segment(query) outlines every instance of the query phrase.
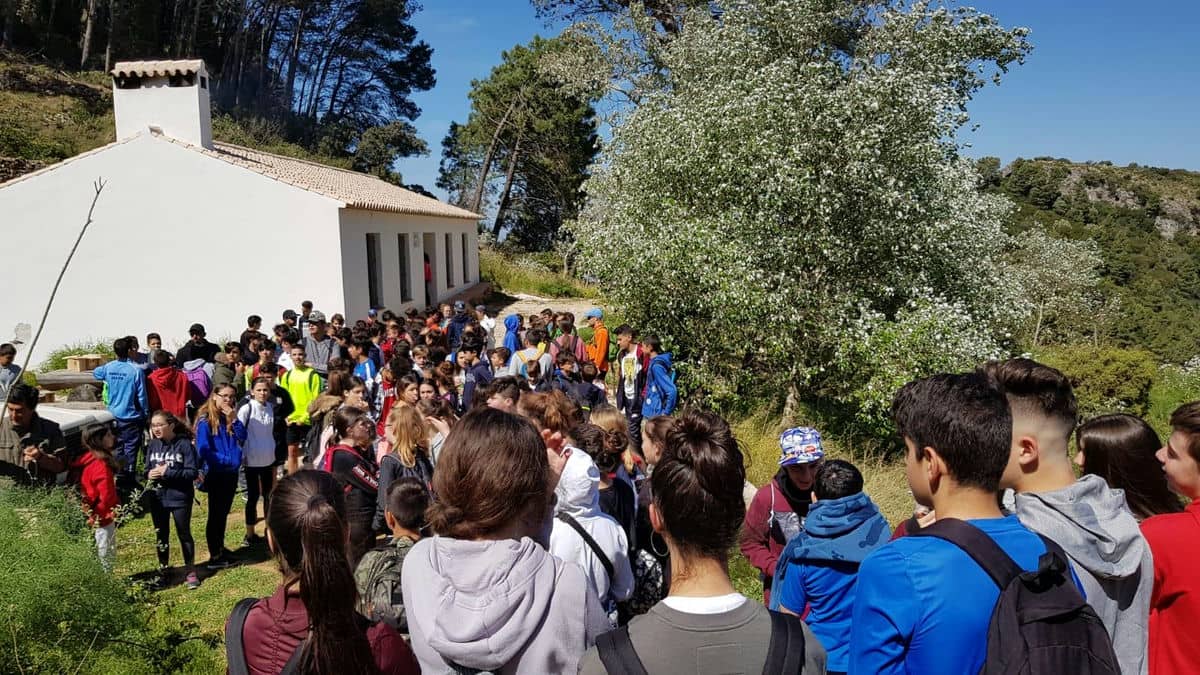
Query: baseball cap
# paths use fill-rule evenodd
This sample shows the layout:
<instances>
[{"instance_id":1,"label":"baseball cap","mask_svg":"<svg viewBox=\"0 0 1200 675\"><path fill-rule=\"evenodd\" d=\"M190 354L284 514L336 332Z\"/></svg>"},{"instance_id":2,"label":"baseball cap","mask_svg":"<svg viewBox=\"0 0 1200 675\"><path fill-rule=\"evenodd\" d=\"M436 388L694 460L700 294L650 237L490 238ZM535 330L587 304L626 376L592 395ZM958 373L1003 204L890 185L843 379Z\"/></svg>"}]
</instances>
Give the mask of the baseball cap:
<instances>
[{"instance_id":1,"label":"baseball cap","mask_svg":"<svg viewBox=\"0 0 1200 675\"><path fill-rule=\"evenodd\" d=\"M283 312L282 317L284 320L291 319L295 319L299 316L293 309L288 309Z\"/></svg>"},{"instance_id":2,"label":"baseball cap","mask_svg":"<svg viewBox=\"0 0 1200 675\"><path fill-rule=\"evenodd\" d=\"M459 300L454 302L453 308L456 313L461 313L465 312L466 306L463 301Z\"/></svg>"},{"instance_id":3,"label":"baseball cap","mask_svg":"<svg viewBox=\"0 0 1200 675\"><path fill-rule=\"evenodd\" d=\"M783 432L780 437L781 455L778 466L786 466L810 463L821 460L824 456L820 433L816 429L809 427L796 427Z\"/></svg>"},{"instance_id":4,"label":"baseball cap","mask_svg":"<svg viewBox=\"0 0 1200 675\"><path fill-rule=\"evenodd\" d=\"M207 335L203 324L195 323L190 326L189 331L189 335L199 334L200 335Z\"/></svg>"},{"instance_id":5,"label":"baseball cap","mask_svg":"<svg viewBox=\"0 0 1200 675\"><path fill-rule=\"evenodd\" d=\"M325 323L326 319L325 315L321 312L317 310L314 310L309 314L308 319L309 323Z\"/></svg>"},{"instance_id":6,"label":"baseball cap","mask_svg":"<svg viewBox=\"0 0 1200 675\"><path fill-rule=\"evenodd\" d=\"M373 308L370 308L367 313L368 317L373 317L377 316L377 309Z\"/></svg>"},{"instance_id":7,"label":"baseball cap","mask_svg":"<svg viewBox=\"0 0 1200 675\"><path fill-rule=\"evenodd\" d=\"M603 311L598 308L593 308L588 310L584 313L585 318L595 318L599 319L603 317Z\"/></svg>"},{"instance_id":8,"label":"baseball cap","mask_svg":"<svg viewBox=\"0 0 1200 675\"><path fill-rule=\"evenodd\" d=\"M486 306L481 304L482 305L476 305L474 309L478 312L484 313L488 312Z\"/></svg>"}]
</instances>

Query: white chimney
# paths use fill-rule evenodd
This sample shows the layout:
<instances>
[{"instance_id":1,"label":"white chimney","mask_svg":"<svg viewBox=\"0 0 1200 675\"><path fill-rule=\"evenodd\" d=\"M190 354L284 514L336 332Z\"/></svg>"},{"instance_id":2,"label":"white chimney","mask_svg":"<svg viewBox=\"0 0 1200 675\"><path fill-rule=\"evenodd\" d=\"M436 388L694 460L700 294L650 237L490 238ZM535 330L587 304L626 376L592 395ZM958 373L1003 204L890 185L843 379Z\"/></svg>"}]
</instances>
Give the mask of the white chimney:
<instances>
[{"instance_id":1,"label":"white chimney","mask_svg":"<svg viewBox=\"0 0 1200 675\"><path fill-rule=\"evenodd\" d=\"M152 61L118 62L112 71L114 108L117 140L124 140L155 127L167 136L206 148L212 148L209 88L212 84L202 60L176 60L172 61Z\"/></svg>"}]
</instances>

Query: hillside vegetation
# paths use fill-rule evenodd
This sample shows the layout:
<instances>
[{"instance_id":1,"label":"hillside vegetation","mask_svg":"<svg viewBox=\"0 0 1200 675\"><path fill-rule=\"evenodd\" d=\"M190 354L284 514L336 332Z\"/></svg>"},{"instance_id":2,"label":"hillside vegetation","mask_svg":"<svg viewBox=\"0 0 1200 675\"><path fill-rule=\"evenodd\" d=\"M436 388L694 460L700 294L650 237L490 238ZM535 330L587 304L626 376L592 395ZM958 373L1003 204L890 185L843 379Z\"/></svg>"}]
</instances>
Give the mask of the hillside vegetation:
<instances>
[{"instance_id":1,"label":"hillside vegetation","mask_svg":"<svg viewBox=\"0 0 1200 675\"><path fill-rule=\"evenodd\" d=\"M114 141L115 137L111 85L108 75L94 71L67 72L0 52L0 183ZM286 142L278 124L251 117L237 120L227 115L216 115L213 120L213 135L216 140L250 147L274 153L350 168L352 160L313 153L298 145Z\"/></svg>"},{"instance_id":2,"label":"hillside vegetation","mask_svg":"<svg viewBox=\"0 0 1200 675\"><path fill-rule=\"evenodd\" d=\"M1200 336L1192 329L1200 320L1200 172L1133 165L1118 167L1107 162L1079 163L1054 158L1018 159L1001 170L997 158L984 158L979 165L986 190L1003 193L1017 203L1008 228L1015 235L1038 225L1055 238L1095 241L1101 260L1099 297L1089 336L1094 343L1148 350L1164 362L1183 364L1200 354Z\"/></svg>"}]
</instances>

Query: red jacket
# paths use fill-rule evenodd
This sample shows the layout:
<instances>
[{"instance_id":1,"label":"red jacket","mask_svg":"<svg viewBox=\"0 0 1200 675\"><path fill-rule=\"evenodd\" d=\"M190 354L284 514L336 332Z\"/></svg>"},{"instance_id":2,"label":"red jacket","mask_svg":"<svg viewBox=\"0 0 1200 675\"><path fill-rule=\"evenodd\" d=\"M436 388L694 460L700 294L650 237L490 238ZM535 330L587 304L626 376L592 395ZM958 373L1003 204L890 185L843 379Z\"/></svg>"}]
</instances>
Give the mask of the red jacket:
<instances>
[{"instance_id":1,"label":"red jacket","mask_svg":"<svg viewBox=\"0 0 1200 675\"><path fill-rule=\"evenodd\" d=\"M275 675L282 670L302 640L307 636L309 619L305 606L295 591L288 593L281 584L272 596L260 600L249 610L243 630L243 640L245 657L250 675ZM417 675L420 671L413 652L402 636L387 624L380 622L368 628L367 637L376 663L382 675Z\"/></svg>"},{"instance_id":2,"label":"red jacket","mask_svg":"<svg viewBox=\"0 0 1200 675\"><path fill-rule=\"evenodd\" d=\"M1149 671L1151 675L1177 675L1187 673L1200 673L1197 657L1200 652L1200 587L1200 565L1196 559L1200 548L1200 501L1193 501L1183 513L1158 515L1143 521L1141 530L1151 548L1154 568L1154 580L1149 619Z\"/></svg>"},{"instance_id":3,"label":"red jacket","mask_svg":"<svg viewBox=\"0 0 1200 675\"><path fill-rule=\"evenodd\" d=\"M89 522L98 527L103 527L113 522L115 509L119 502L116 491L114 470L106 462L90 451L85 451L72 461L70 468L77 479L85 512L89 513Z\"/></svg>"},{"instance_id":4,"label":"red jacket","mask_svg":"<svg viewBox=\"0 0 1200 675\"><path fill-rule=\"evenodd\" d=\"M170 366L169 367L156 369L147 376L147 385L149 401L152 412L164 410L182 419L186 419L186 406L188 398L188 385L187 376L178 367Z\"/></svg>"},{"instance_id":5,"label":"red jacket","mask_svg":"<svg viewBox=\"0 0 1200 675\"><path fill-rule=\"evenodd\" d=\"M796 514L778 486L776 475L769 483L758 490L747 511L740 536L740 549L749 562L762 573L764 585L764 601L769 602L771 581L774 575L776 564L789 539L799 533L803 526L803 516Z\"/></svg>"}]
</instances>

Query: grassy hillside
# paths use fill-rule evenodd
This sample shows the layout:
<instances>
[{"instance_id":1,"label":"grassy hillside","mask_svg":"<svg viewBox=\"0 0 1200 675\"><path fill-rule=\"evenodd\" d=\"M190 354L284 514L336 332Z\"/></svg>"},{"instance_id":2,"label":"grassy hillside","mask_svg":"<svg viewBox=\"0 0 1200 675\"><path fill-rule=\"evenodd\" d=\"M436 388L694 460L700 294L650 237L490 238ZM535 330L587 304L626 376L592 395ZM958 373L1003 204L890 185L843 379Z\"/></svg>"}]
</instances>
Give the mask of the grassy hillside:
<instances>
[{"instance_id":1,"label":"grassy hillside","mask_svg":"<svg viewBox=\"0 0 1200 675\"><path fill-rule=\"evenodd\" d=\"M66 72L0 52L0 183L4 181L114 141L115 133L112 106L111 83L106 75L94 71ZM272 124L253 119L236 120L227 115L217 115L213 120L213 135L216 140L243 145L275 153L349 168L350 160L314 154L297 145L283 141L280 131Z\"/></svg>"}]
</instances>

